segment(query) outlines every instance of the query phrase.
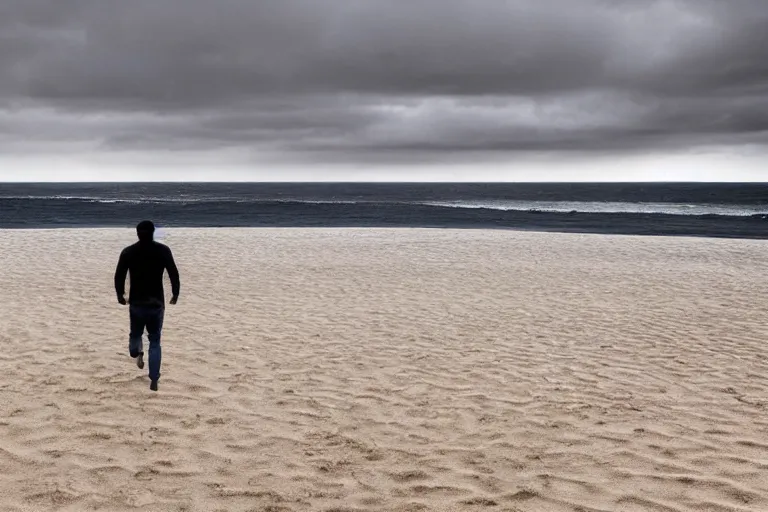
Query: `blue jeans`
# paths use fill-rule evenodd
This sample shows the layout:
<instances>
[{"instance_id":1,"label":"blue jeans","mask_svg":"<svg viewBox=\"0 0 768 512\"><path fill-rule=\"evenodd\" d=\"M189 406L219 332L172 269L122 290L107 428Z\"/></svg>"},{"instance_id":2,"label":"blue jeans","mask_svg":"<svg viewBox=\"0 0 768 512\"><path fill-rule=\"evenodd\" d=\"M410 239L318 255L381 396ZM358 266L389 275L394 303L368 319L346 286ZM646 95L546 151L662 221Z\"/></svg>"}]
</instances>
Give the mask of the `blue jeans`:
<instances>
[{"instance_id":1,"label":"blue jeans","mask_svg":"<svg viewBox=\"0 0 768 512\"><path fill-rule=\"evenodd\" d=\"M130 327L129 348L130 356L134 358L144 354L143 349L142 339L145 327L148 335L149 345L149 356L148 360L149 368L149 378L154 381L159 380L160 374L161 358L162 354L160 341L165 309L163 306L153 306L131 305L129 309L130 315Z\"/></svg>"}]
</instances>

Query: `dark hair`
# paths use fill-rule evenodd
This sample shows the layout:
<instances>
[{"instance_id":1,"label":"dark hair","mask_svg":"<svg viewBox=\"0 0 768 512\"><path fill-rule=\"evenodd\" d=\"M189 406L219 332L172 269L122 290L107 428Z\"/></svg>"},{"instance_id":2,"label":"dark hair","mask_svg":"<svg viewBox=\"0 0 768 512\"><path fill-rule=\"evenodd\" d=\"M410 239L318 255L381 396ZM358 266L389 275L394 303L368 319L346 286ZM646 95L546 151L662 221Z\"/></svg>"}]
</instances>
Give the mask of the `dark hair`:
<instances>
[{"instance_id":1,"label":"dark hair","mask_svg":"<svg viewBox=\"0 0 768 512\"><path fill-rule=\"evenodd\" d=\"M153 234L155 230L155 226L152 222L148 220L144 220L139 223L136 228L138 237L141 240L153 240Z\"/></svg>"}]
</instances>

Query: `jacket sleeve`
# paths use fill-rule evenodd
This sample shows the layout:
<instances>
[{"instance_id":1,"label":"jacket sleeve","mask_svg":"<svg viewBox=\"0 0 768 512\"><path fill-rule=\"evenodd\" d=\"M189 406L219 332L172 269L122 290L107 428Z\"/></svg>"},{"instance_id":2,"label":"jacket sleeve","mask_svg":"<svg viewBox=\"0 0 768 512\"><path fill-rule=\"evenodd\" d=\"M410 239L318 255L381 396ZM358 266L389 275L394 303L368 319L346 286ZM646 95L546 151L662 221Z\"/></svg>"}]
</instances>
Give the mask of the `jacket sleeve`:
<instances>
[{"instance_id":1,"label":"jacket sleeve","mask_svg":"<svg viewBox=\"0 0 768 512\"><path fill-rule=\"evenodd\" d=\"M128 271L128 256L125 250L121 252L116 269L114 277L114 284L116 293L118 298L123 297L125 293L125 283Z\"/></svg>"},{"instance_id":2,"label":"jacket sleeve","mask_svg":"<svg viewBox=\"0 0 768 512\"><path fill-rule=\"evenodd\" d=\"M180 292L180 279L179 274L172 252L170 248L166 248L166 261L165 266L169 276L171 282L172 288L172 297L178 297Z\"/></svg>"}]
</instances>

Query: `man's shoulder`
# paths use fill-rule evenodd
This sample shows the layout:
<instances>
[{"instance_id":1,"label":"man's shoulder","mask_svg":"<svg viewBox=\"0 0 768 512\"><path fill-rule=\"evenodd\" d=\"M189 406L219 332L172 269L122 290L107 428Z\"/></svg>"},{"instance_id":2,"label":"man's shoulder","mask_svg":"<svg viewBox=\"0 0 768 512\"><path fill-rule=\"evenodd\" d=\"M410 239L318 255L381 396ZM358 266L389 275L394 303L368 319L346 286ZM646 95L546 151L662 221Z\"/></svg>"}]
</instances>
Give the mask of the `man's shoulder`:
<instances>
[{"instance_id":1,"label":"man's shoulder","mask_svg":"<svg viewBox=\"0 0 768 512\"><path fill-rule=\"evenodd\" d=\"M124 247L121 252L121 256L124 255L128 255L135 251L137 244L131 244L131 245Z\"/></svg>"},{"instance_id":2,"label":"man's shoulder","mask_svg":"<svg viewBox=\"0 0 768 512\"><path fill-rule=\"evenodd\" d=\"M164 255L171 254L171 249L167 245L154 241L149 245L143 244L139 242L135 243L124 248L121 252L121 256L128 257L134 255L142 255L146 256L159 253ZM148 248L150 252L147 253Z\"/></svg>"},{"instance_id":3,"label":"man's shoulder","mask_svg":"<svg viewBox=\"0 0 768 512\"><path fill-rule=\"evenodd\" d=\"M159 250L167 254L171 252L171 251L170 247L162 243L155 241L153 241L154 246Z\"/></svg>"},{"instance_id":4,"label":"man's shoulder","mask_svg":"<svg viewBox=\"0 0 768 512\"><path fill-rule=\"evenodd\" d=\"M159 258L164 261L173 256L170 247L162 243L155 241L153 241L151 245L151 253L154 258Z\"/></svg>"}]
</instances>

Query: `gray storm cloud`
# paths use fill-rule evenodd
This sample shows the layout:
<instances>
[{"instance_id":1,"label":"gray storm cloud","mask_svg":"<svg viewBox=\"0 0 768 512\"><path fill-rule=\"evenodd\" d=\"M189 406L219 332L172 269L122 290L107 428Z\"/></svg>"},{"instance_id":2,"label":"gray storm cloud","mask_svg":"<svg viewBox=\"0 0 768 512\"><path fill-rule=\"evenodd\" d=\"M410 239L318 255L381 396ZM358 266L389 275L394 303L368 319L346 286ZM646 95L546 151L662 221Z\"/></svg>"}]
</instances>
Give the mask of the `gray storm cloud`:
<instances>
[{"instance_id":1,"label":"gray storm cloud","mask_svg":"<svg viewBox=\"0 0 768 512\"><path fill-rule=\"evenodd\" d=\"M768 144L768 4L763 0L626 0L408 0L260 0L3 0L0 6L0 148L6 152L70 148L149 151L242 148L326 159L398 159L461 153L474 154L523 151L614 152L720 144Z\"/></svg>"}]
</instances>

